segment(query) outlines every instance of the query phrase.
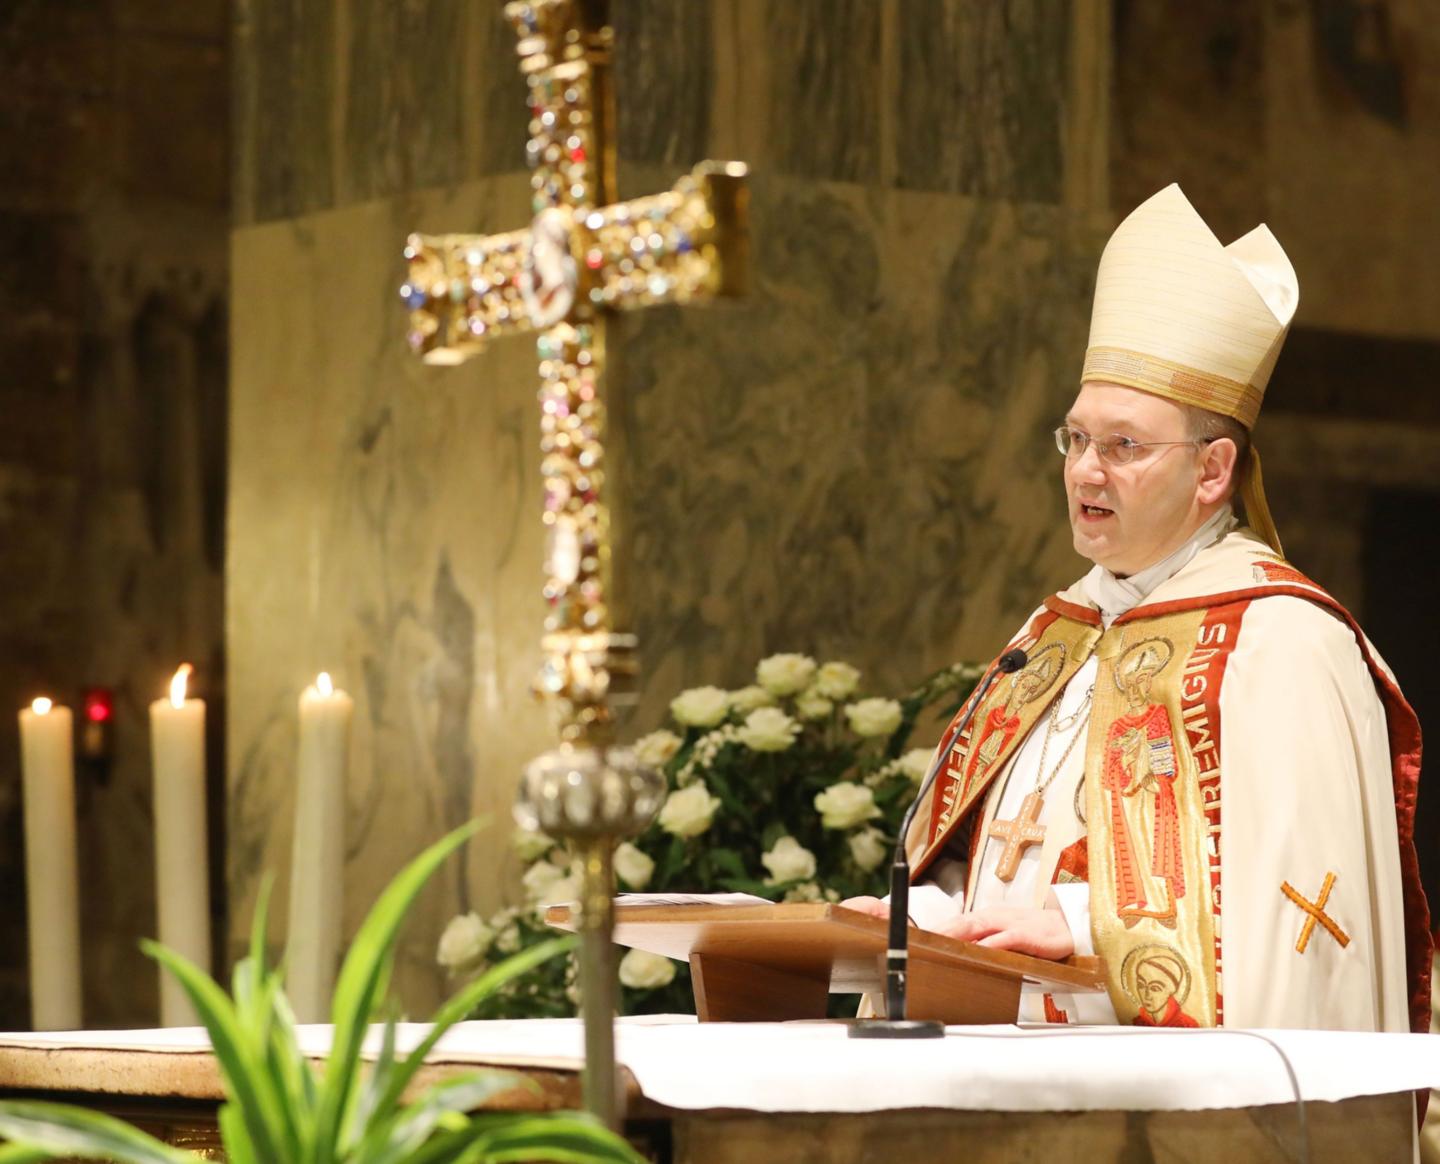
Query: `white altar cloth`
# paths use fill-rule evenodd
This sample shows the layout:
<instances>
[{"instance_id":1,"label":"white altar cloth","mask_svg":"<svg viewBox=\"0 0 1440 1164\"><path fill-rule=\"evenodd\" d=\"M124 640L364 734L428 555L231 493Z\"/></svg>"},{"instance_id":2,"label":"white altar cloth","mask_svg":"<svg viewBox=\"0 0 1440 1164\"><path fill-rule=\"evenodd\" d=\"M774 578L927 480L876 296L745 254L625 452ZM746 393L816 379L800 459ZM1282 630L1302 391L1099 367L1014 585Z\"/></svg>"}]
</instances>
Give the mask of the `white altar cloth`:
<instances>
[{"instance_id":1,"label":"white altar cloth","mask_svg":"<svg viewBox=\"0 0 1440 1164\"><path fill-rule=\"evenodd\" d=\"M948 1028L944 1040L848 1040L844 1025L828 1023L698 1023L689 1015L621 1019L617 1025L617 1058L631 1071L646 1099L676 1109L737 1109L764 1112L862 1112L908 1108L1032 1111L1119 1110L1185 1110L1250 1107L1303 1100L1329 1101L1440 1086L1440 1038L1430 1035L1274 1030L981 1026ZM583 1032L578 1019L471 1022L460 1024L443 1038L434 1057L448 1064L488 1064L576 1070L582 1063ZM209 1050L203 1029L180 1028L154 1031L45 1032L0 1034L0 1057L6 1047L109 1049L194 1054ZM300 1028L301 1046L318 1057L329 1049L330 1027L318 1025ZM416 1045L427 1029L424 1024L401 1024L398 1041L402 1050Z\"/></svg>"}]
</instances>

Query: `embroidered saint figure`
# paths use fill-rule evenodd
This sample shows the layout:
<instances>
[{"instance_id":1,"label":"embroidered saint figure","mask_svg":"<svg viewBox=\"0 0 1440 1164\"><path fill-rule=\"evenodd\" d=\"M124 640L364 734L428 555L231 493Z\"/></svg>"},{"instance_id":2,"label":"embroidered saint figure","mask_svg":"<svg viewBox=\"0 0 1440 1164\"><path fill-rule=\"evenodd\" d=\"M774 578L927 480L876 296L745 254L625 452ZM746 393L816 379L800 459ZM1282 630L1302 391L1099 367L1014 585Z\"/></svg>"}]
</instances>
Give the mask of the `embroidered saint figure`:
<instances>
[{"instance_id":1,"label":"embroidered saint figure","mask_svg":"<svg viewBox=\"0 0 1440 1164\"><path fill-rule=\"evenodd\" d=\"M1011 679L1008 694L1003 704L997 704L986 714L980 734L965 766L965 785L967 789L984 780L990 768L1013 740L1021 724L1020 710L1049 689L1063 666L1064 648L1054 644L1038 653L1027 666Z\"/></svg>"},{"instance_id":2,"label":"embroidered saint figure","mask_svg":"<svg viewBox=\"0 0 1440 1164\"><path fill-rule=\"evenodd\" d=\"M1183 1011L1182 1005L1189 992L1190 976L1188 968L1179 954L1164 946L1144 946L1133 951L1126 959L1122 971L1122 981L1127 992L1140 1008L1131 1023L1139 1026L1197 1028L1198 1022Z\"/></svg>"},{"instance_id":3,"label":"embroidered saint figure","mask_svg":"<svg viewBox=\"0 0 1440 1164\"><path fill-rule=\"evenodd\" d=\"M1131 926L1141 918L1152 918L1171 926L1175 925L1176 901L1186 893L1177 804L1173 790L1177 772L1175 739L1167 709L1149 698L1154 679L1168 663L1174 649L1158 638L1138 644L1125 653L1116 668L1115 681L1125 697L1128 711L1115 719L1108 728L1101 781L1112 823L1117 915ZM1149 854L1142 853L1136 839L1148 836Z\"/></svg>"}]
</instances>

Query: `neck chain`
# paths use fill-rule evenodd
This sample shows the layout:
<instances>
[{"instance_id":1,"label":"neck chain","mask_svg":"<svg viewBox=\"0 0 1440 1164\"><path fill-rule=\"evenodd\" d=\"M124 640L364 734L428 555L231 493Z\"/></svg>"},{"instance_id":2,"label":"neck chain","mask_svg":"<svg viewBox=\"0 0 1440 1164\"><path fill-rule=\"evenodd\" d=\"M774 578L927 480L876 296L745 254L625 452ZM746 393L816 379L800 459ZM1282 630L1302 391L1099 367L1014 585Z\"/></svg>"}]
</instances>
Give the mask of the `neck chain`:
<instances>
[{"instance_id":1,"label":"neck chain","mask_svg":"<svg viewBox=\"0 0 1440 1164\"><path fill-rule=\"evenodd\" d=\"M994 820L987 831L987 838L995 838L1004 842L1004 849L996 865L996 877L1007 883L1015 877L1023 853L1031 846L1043 843L1047 827L1039 823L1044 794L1066 763L1089 718L1094 692L1092 683L1078 709L1062 720L1059 714L1060 697L1056 698L1049 715L1038 768L1035 788L1025 796L1018 816L1013 820ZM1073 734L1060 759L1048 776L1044 776L1049 743L1054 733L1073 730Z\"/></svg>"},{"instance_id":2,"label":"neck chain","mask_svg":"<svg viewBox=\"0 0 1440 1164\"><path fill-rule=\"evenodd\" d=\"M1038 767L1035 791L1042 795L1059 774L1074 748L1077 741L1083 733L1081 729L1088 720L1094 695L1094 683L1087 690L1080 707L1063 719L1058 715L1061 699L1057 698L1049 716ZM1048 776L1044 776L1047 752L1051 739L1055 734L1069 731L1075 729L1062 755Z\"/></svg>"}]
</instances>

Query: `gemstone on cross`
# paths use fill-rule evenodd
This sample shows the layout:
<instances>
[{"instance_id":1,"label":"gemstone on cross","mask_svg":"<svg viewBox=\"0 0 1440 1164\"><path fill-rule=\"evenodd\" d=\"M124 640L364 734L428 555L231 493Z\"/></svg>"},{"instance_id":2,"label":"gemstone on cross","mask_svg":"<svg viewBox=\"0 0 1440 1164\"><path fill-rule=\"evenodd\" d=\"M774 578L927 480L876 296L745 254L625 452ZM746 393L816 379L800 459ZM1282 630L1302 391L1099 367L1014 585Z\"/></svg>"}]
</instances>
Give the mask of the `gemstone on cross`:
<instances>
[{"instance_id":1,"label":"gemstone on cross","mask_svg":"<svg viewBox=\"0 0 1440 1164\"><path fill-rule=\"evenodd\" d=\"M1043 806L1043 795L1037 791L1032 791L1025 796L1017 817L1012 820L997 820L992 823L987 833L989 837L1004 841L1004 849L996 867L996 875L1003 881L1009 883L1015 877L1024 851L1034 845L1043 843L1047 827L1038 823L1038 816Z\"/></svg>"}]
</instances>

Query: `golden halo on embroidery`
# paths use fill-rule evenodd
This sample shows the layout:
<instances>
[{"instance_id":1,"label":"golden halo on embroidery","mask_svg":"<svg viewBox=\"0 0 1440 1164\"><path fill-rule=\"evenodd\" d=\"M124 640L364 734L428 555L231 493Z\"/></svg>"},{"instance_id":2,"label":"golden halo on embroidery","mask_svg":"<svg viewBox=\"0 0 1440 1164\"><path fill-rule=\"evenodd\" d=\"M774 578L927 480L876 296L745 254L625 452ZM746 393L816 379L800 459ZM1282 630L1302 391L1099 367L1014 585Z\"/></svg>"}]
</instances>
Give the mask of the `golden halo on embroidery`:
<instances>
[{"instance_id":1,"label":"golden halo on embroidery","mask_svg":"<svg viewBox=\"0 0 1440 1164\"><path fill-rule=\"evenodd\" d=\"M1048 645L1031 657L1024 668L1010 679L1010 694L1006 702L1018 708L1040 697L1048 691L1063 670L1068 651L1063 643L1056 642Z\"/></svg>"},{"instance_id":2,"label":"golden halo on embroidery","mask_svg":"<svg viewBox=\"0 0 1440 1164\"><path fill-rule=\"evenodd\" d=\"M1159 637L1142 640L1125 649L1114 667L1113 678L1116 688L1123 694L1128 694L1143 683L1148 684L1167 666L1174 654L1173 644L1167 639Z\"/></svg>"},{"instance_id":3,"label":"golden halo on embroidery","mask_svg":"<svg viewBox=\"0 0 1440 1164\"><path fill-rule=\"evenodd\" d=\"M1191 982L1190 970L1183 957L1172 947L1159 944L1139 946L1128 953L1122 964L1120 974L1121 987L1136 1006L1153 1013L1162 1010L1168 998L1173 997L1177 1006L1182 1006L1189 994Z\"/></svg>"}]
</instances>

